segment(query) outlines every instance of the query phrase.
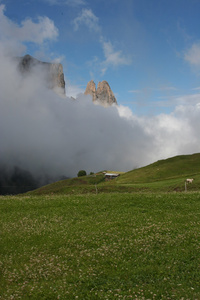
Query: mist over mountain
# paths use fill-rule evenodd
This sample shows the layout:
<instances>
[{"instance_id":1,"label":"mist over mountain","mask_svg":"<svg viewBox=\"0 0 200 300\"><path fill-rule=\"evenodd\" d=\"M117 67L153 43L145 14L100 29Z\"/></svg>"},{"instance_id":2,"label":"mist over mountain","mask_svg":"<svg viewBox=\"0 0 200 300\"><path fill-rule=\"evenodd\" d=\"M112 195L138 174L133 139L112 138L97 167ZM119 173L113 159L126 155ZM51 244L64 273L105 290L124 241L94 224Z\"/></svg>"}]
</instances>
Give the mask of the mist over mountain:
<instances>
[{"instance_id":1,"label":"mist over mountain","mask_svg":"<svg viewBox=\"0 0 200 300\"><path fill-rule=\"evenodd\" d=\"M128 119L120 117L118 108L114 107L105 108L92 102L90 96L79 95L75 101L67 97L62 97L54 92L55 85L52 87L52 80L47 80L51 64L42 63L27 55L19 60L1 54L0 59L1 68L0 87L1 91L0 112L0 136L1 140L0 149L0 162L1 174L0 181L1 193L25 191L59 179L64 176L69 177L76 176L79 169L85 169L89 172L104 169L130 169L130 163L127 158L132 154L132 150L127 148L127 144L132 127L128 127ZM141 129L136 123L137 135Z\"/></svg>"},{"instance_id":2,"label":"mist over mountain","mask_svg":"<svg viewBox=\"0 0 200 300\"><path fill-rule=\"evenodd\" d=\"M27 54L26 56L15 58L18 62L19 69L21 73L25 76L29 76L29 74L34 72L34 71L38 72L40 71L42 76L44 77L45 84L47 88L52 89L60 95L62 96L65 95L65 82L64 77L63 68L62 64L58 63L55 63L43 62Z\"/></svg>"},{"instance_id":3,"label":"mist over mountain","mask_svg":"<svg viewBox=\"0 0 200 300\"><path fill-rule=\"evenodd\" d=\"M54 91L55 86L47 84L47 70L50 66L43 68L43 64L31 59L32 69L22 71L19 67L19 61L6 55L0 48L0 141L0 168L1 172L0 181L0 194L22 192L62 178L76 176L80 169L95 172L101 170L111 170L128 171L134 168L146 165L159 159L186 153L198 152L200 143L198 128L200 124L199 112L200 108L198 104L177 107L173 114L167 115L163 114L151 117L139 117L133 114L128 107L114 104L106 108L98 103L98 101L93 102L91 94L87 95L79 94L75 101Z\"/></svg>"}]
</instances>

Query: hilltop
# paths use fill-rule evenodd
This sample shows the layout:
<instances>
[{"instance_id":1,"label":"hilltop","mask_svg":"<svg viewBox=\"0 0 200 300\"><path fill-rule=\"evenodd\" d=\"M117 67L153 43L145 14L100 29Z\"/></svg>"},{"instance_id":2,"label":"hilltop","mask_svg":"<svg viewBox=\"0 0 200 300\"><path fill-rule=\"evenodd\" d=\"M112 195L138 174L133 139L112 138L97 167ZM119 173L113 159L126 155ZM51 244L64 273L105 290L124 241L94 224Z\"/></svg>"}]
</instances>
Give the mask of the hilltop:
<instances>
[{"instance_id":1,"label":"hilltop","mask_svg":"<svg viewBox=\"0 0 200 300\"><path fill-rule=\"evenodd\" d=\"M40 188L29 193L34 194L47 194L51 193L62 194L75 194L94 193L105 192L103 193L118 192L159 191L167 192L178 191L185 191L185 182L186 178L194 178L194 182L190 185L188 185L188 190L199 190L200 186L200 153L197 154L177 156L163 160L160 160L147 166L130 171L125 173L121 173L119 177L110 181L105 181L104 173L102 172L92 175L63 180Z\"/></svg>"},{"instance_id":2,"label":"hilltop","mask_svg":"<svg viewBox=\"0 0 200 300\"><path fill-rule=\"evenodd\" d=\"M189 155L181 155L169 158L164 160L160 160L147 166L130 171L126 173L122 176L117 179L117 183L146 183L164 180L171 179L180 178L184 178L200 174L200 153Z\"/></svg>"}]
</instances>

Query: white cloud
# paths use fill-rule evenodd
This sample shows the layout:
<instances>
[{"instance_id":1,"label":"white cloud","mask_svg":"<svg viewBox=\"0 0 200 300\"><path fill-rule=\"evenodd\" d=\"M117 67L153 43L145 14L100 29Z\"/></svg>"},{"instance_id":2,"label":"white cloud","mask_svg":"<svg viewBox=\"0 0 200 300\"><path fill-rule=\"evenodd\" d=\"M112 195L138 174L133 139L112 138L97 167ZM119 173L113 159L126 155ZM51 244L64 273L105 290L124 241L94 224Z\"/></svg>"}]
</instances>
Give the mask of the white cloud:
<instances>
[{"instance_id":1,"label":"white cloud","mask_svg":"<svg viewBox=\"0 0 200 300\"><path fill-rule=\"evenodd\" d=\"M47 17L38 17L38 23L34 23L31 19L28 19L22 22L22 26L16 31L16 36L23 41L30 41L32 42L41 44L42 43L46 40L54 40L57 38L58 34L58 29L55 27L54 22Z\"/></svg>"},{"instance_id":2,"label":"white cloud","mask_svg":"<svg viewBox=\"0 0 200 300\"><path fill-rule=\"evenodd\" d=\"M200 94L196 93L198 94L194 94L184 95L178 96L174 98L174 102L175 102L177 106L181 106L180 105L185 107L186 106L191 105L196 106L199 102L200 104Z\"/></svg>"},{"instance_id":3,"label":"white cloud","mask_svg":"<svg viewBox=\"0 0 200 300\"><path fill-rule=\"evenodd\" d=\"M191 48L186 51L184 55L184 59L188 62L193 66L199 67L200 65L200 43L194 43Z\"/></svg>"},{"instance_id":4,"label":"white cloud","mask_svg":"<svg viewBox=\"0 0 200 300\"><path fill-rule=\"evenodd\" d=\"M101 46L103 50L103 52L105 59L102 61L95 57L95 66L97 66L98 65L101 70L101 75L104 75L109 67L116 67L124 65L130 65L132 61L131 62L131 58L126 55L121 51L123 50L115 50L111 42L109 41L105 41L105 39L102 34L102 29L100 25L99 24L99 18L95 15L91 9L82 9L82 11L80 15L73 20L73 24L74 28L75 31L79 30L80 26L84 25L85 26L92 32L99 33L98 38ZM91 64L92 66L92 61Z\"/></svg>"},{"instance_id":5,"label":"white cloud","mask_svg":"<svg viewBox=\"0 0 200 300\"><path fill-rule=\"evenodd\" d=\"M76 98L78 94L83 93L84 93L84 88L82 88L79 86L78 86L71 84L69 80L65 80L66 88L65 87L66 92L66 96L69 97L71 97Z\"/></svg>"},{"instance_id":6,"label":"white cloud","mask_svg":"<svg viewBox=\"0 0 200 300\"><path fill-rule=\"evenodd\" d=\"M93 71L91 71L92 74L98 72L100 72L101 76L102 76L107 72L108 68L115 68L126 65L130 65L132 62L129 56L128 58L121 50L118 51L114 50L114 48L111 42L106 42L104 41L102 35L100 38L100 45L101 45L103 49L104 58L105 59L101 60L96 56L90 61L88 62L88 66L90 66L91 67Z\"/></svg>"},{"instance_id":7,"label":"white cloud","mask_svg":"<svg viewBox=\"0 0 200 300\"><path fill-rule=\"evenodd\" d=\"M197 88L193 88L192 90L200 90L200 87L195 87Z\"/></svg>"},{"instance_id":8,"label":"white cloud","mask_svg":"<svg viewBox=\"0 0 200 300\"><path fill-rule=\"evenodd\" d=\"M51 5L61 5L76 6L85 5L86 3L86 1L82 0L42 0L45 2L49 3Z\"/></svg>"},{"instance_id":9,"label":"white cloud","mask_svg":"<svg viewBox=\"0 0 200 300\"><path fill-rule=\"evenodd\" d=\"M99 20L92 11L91 9L82 9L82 11L80 15L73 20L74 30L77 31L81 25L87 26L90 31L99 32L101 31L101 29L98 23L99 23Z\"/></svg>"},{"instance_id":10,"label":"white cloud","mask_svg":"<svg viewBox=\"0 0 200 300\"><path fill-rule=\"evenodd\" d=\"M41 44L46 40L54 40L57 38L58 34L58 29L55 27L54 22L47 17L38 17L38 22L34 22L30 19L27 19L21 22L21 24L19 25L15 23L5 16L4 11L5 13L5 7L4 5L0 5L0 37L4 42L7 41L11 40L17 42L31 42L39 44Z\"/></svg>"},{"instance_id":11,"label":"white cloud","mask_svg":"<svg viewBox=\"0 0 200 300\"><path fill-rule=\"evenodd\" d=\"M102 63L105 65L104 69L106 69L106 67L111 66L129 65L131 64L131 59L123 54L121 50L117 51L115 51L113 46L111 42L110 41L108 42L102 41L103 51L104 51L105 61Z\"/></svg>"}]
</instances>

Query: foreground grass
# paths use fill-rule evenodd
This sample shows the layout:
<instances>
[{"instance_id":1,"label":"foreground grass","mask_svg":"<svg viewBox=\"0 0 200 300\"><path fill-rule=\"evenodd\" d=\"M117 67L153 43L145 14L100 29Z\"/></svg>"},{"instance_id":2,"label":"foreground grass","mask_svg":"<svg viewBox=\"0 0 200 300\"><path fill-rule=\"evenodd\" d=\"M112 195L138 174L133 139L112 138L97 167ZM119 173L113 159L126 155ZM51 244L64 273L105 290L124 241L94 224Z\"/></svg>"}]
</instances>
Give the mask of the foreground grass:
<instances>
[{"instance_id":1,"label":"foreground grass","mask_svg":"<svg viewBox=\"0 0 200 300\"><path fill-rule=\"evenodd\" d=\"M0 299L164 299L200 299L200 254L200 193L187 193L149 194L145 193L125 194L112 193L111 194L58 196L60 195L0 197Z\"/></svg>"}]
</instances>

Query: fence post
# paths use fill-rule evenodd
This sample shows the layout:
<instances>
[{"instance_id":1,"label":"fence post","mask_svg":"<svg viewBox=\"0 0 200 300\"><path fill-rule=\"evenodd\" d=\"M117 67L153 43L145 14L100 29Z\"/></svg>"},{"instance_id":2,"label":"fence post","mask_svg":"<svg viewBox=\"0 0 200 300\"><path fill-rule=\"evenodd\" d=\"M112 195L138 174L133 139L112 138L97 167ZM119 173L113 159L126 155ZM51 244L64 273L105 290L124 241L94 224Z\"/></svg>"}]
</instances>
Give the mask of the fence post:
<instances>
[{"instance_id":1,"label":"fence post","mask_svg":"<svg viewBox=\"0 0 200 300\"><path fill-rule=\"evenodd\" d=\"M95 184L96 194L98 193L97 186L96 182Z\"/></svg>"}]
</instances>

